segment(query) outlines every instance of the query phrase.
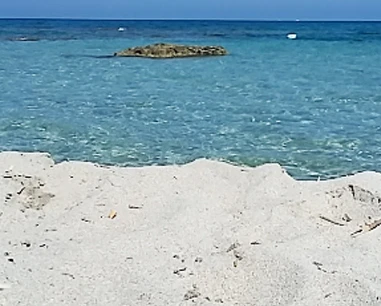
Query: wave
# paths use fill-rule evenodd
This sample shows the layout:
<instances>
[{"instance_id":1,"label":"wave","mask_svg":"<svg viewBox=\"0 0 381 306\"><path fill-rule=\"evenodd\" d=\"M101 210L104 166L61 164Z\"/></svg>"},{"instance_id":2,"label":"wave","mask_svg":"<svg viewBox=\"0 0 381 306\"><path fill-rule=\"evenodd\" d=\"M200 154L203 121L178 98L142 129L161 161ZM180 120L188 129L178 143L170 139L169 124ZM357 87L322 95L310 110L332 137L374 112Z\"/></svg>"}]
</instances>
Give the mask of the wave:
<instances>
[{"instance_id":1,"label":"wave","mask_svg":"<svg viewBox=\"0 0 381 306\"><path fill-rule=\"evenodd\" d=\"M361 35L376 35L381 36L381 32L371 32L363 31L359 31L358 34Z\"/></svg>"},{"instance_id":2,"label":"wave","mask_svg":"<svg viewBox=\"0 0 381 306\"><path fill-rule=\"evenodd\" d=\"M4 38L0 37L0 41L22 42L29 42L48 41L68 41L79 40L79 38L73 37L30 37L24 36L26 37L6 37Z\"/></svg>"},{"instance_id":3,"label":"wave","mask_svg":"<svg viewBox=\"0 0 381 306\"><path fill-rule=\"evenodd\" d=\"M228 35L224 33L205 33L204 36L211 37L225 37Z\"/></svg>"},{"instance_id":4,"label":"wave","mask_svg":"<svg viewBox=\"0 0 381 306\"><path fill-rule=\"evenodd\" d=\"M200 31L194 29L182 31L177 28L161 30L159 29L130 29L127 31L119 32L114 28L107 28L103 29L95 28L94 32L86 28L84 31L70 29L70 32L62 30L58 31L43 32L39 31L29 31L28 33L0 34L0 41L26 42L49 41L67 41L78 40L101 39L139 38L156 39L193 39L197 38L234 39L277 39L282 40L287 39L287 34L291 32L297 34L299 40L319 41L328 42L340 42L347 41L351 42L370 41L376 41L381 40L381 31L374 30L348 31L327 31L327 28L323 31L319 30L293 29L295 28L266 30L254 29L245 29L237 30L237 28L228 29L211 29Z\"/></svg>"},{"instance_id":5,"label":"wave","mask_svg":"<svg viewBox=\"0 0 381 306\"><path fill-rule=\"evenodd\" d=\"M6 40L12 41L29 42L41 41L40 40L42 39L35 37L12 37L14 38L9 38Z\"/></svg>"}]
</instances>

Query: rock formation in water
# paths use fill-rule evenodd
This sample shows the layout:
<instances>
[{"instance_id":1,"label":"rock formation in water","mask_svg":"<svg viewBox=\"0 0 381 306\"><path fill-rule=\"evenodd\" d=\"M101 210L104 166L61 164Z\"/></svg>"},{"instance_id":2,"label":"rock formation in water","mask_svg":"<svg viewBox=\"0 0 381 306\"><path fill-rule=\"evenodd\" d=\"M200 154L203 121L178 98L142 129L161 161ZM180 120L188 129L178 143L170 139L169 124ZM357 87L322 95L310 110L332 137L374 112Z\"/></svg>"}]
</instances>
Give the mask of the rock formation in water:
<instances>
[{"instance_id":1,"label":"rock formation in water","mask_svg":"<svg viewBox=\"0 0 381 306\"><path fill-rule=\"evenodd\" d=\"M125 57L136 57L159 58L173 58L192 57L215 56L221 56L229 54L226 49L220 46L192 46L169 44L160 43L151 45L130 48L119 52L114 53L114 56Z\"/></svg>"}]
</instances>

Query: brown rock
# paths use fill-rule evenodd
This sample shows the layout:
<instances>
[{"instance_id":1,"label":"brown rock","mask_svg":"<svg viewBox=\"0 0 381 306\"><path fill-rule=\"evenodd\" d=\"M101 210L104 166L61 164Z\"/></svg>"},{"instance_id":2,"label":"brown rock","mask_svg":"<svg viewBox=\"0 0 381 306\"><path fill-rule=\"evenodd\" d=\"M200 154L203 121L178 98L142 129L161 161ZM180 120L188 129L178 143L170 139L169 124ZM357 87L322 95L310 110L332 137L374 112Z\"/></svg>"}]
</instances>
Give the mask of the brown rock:
<instances>
[{"instance_id":1,"label":"brown rock","mask_svg":"<svg viewBox=\"0 0 381 306\"><path fill-rule=\"evenodd\" d=\"M228 53L226 49L220 46L193 46L179 45L159 43L160 44L156 44L140 47L135 47L131 48L118 52L114 53L114 56L125 57L136 57L159 58L177 58L190 57L213 56L218 56L227 55Z\"/></svg>"}]
</instances>

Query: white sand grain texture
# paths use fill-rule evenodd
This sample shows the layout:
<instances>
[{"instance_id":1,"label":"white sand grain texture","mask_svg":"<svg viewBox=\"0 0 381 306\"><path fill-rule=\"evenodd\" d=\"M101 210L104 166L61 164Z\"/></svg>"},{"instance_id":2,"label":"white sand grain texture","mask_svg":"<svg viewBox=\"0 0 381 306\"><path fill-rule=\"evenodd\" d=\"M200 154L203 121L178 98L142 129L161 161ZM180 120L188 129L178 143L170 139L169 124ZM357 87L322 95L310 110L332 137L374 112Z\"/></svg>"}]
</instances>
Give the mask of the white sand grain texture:
<instances>
[{"instance_id":1,"label":"white sand grain texture","mask_svg":"<svg viewBox=\"0 0 381 306\"><path fill-rule=\"evenodd\" d=\"M55 164L48 154L5 152L0 154L0 305L10 306L103 305L253 305L258 306L293 305L381 305L381 228L377 223L381 218L381 173L366 172L333 180L317 182L294 180L278 164L267 164L256 168L240 167L217 161L200 160L181 166L155 166L136 168L107 167L85 162L64 162Z\"/></svg>"}]
</instances>

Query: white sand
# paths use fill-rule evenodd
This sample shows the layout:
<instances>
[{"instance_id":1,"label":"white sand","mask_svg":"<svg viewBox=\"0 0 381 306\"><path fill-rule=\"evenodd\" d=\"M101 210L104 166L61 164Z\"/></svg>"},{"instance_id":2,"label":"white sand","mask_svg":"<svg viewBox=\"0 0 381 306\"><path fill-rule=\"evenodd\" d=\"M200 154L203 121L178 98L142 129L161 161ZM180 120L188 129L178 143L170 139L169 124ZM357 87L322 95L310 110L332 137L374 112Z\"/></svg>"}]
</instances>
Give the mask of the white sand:
<instances>
[{"instance_id":1,"label":"white sand","mask_svg":"<svg viewBox=\"0 0 381 306\"><path fill-rule=\"evenodd\" d=\"M286 174L279 165L270 164L255 168L242 168L219 162L200 160L184 166L132 168L102 167L90 163L70 162L56 164L45 154L0 153L0 160L0 305L192 305L371 305L381 305L381 226L373 229L363 226L363 232L351 237L362 225L381 219L381 174L369 172L327 182L298 182ZM114 219L107 218L112 209L118 214ZM322 219L321 216L342 224L338 225Z\"/></svg>"}]
</instances>

